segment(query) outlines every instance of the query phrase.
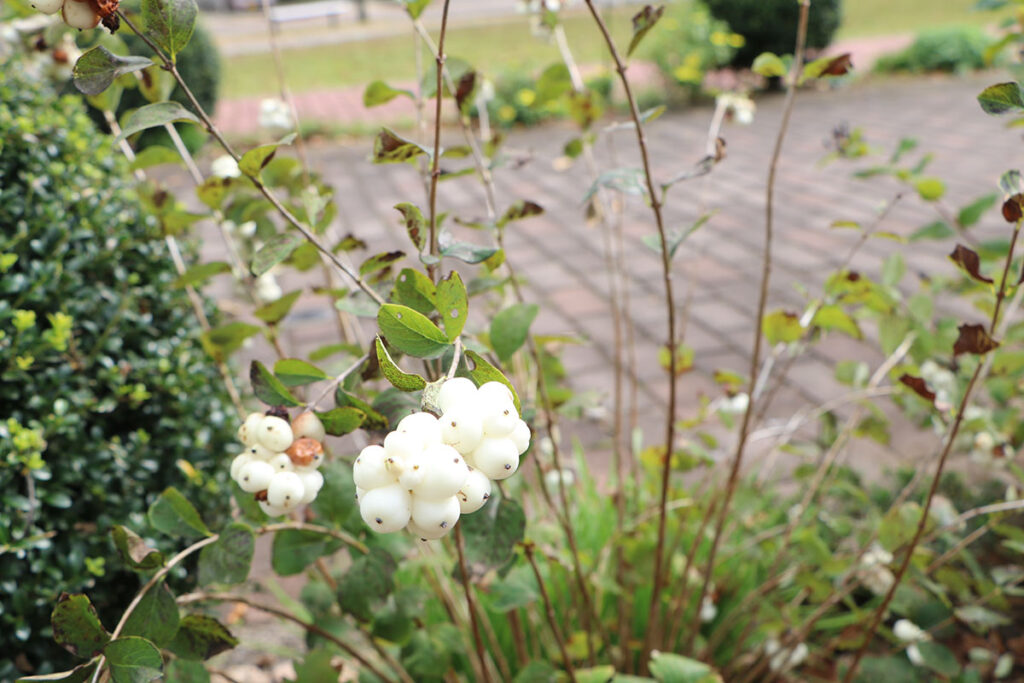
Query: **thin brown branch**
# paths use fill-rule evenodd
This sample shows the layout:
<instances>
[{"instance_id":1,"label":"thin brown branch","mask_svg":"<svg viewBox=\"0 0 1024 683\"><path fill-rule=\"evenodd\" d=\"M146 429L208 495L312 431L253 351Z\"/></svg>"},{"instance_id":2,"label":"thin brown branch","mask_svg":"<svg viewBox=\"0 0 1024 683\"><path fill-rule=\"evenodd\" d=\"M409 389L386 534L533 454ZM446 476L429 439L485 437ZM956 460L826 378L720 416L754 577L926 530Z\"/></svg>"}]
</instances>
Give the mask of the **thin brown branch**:
<instances>
[{"instance_id":1,"label":"thin brown branch","mask_svg":"<svg viewBox=\"0 0 1024 683\"><path fill-rule=\"evenodd\" d=\"M439 256L438 233L437 198L437 189L440 176L440 147L445 64L446 56L444 51L447 28L450 0L444 0L442 11L442 19L435 58L436 66L436 89L433 152L430 179L429 206L429 254L435 257ZM437 281L437 264L432 263L427 266L431 279Z\"/></svg>"},{"instance_id":2,"label":"thin brown branch","mask_svg":"<svg viewBox=\"0 0 1024 683\"><path fill-rule=\"evenodd\" d=\"M532 542L522 543L525 555L534 573L545 609L545 615L559 649L568 676L571 683L576 683L576 678L571 659L567 651L564 637L559 628L554 609L535 558ZM589 640L591 634L587 632L586 636Z\"/></svg>"},{"instance_id":3,"label":"thin brown branch","mask_svg":"<svg viewBox=\"0 0 1024 683\"><path fill-rule=\"evenodd\" d=\"M460 582L464 590L471 625L475 651L480 672L484 682L488 683L491 679L489 670L484 652L484 648L477 616L477 608L470 581L464 549L464 543L460 525L455 525L455 543L457 550L459 566Z\"/></svg>"}]
</instances>

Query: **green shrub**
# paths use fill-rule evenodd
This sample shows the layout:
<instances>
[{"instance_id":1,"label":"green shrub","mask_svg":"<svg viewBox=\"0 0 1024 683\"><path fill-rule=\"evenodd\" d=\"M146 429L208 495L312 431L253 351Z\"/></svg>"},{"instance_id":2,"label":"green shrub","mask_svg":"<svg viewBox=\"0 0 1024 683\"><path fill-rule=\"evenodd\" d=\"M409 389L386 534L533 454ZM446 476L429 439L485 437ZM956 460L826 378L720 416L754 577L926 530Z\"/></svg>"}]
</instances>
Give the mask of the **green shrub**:
<instances>
[{"instance_id":1,"label":"green shrub","mask_svg":"<svg viewBox=\"0 0 1024 683\"><path fill-rule=\"evenodd\" d=\"M705 0L713 16L728 23L732 30L744 36L746 42L736 53L733 63L742 66L750 65L759 54L768 51L778 54L793 53L800 5L793 0ZM807 45L811 48L823 48L829 45L841 22L841 0L814 0L811 6L808 20Z\"/></svg>"},{"instance_id":2,"label":"green shrub","mask_svg":"<svg viewBox=\"0 0 1024 683\"><path fill-rule=\"evenodd\" d=\"M169 485L184 489L211 520L226 515L228 505L222 467L231 437L232 410L219 391L219 378L199 344L197 327L183 291L172 286L176 276L155 221L145 215L125 163L106 136L97 133L77 96L57 98L40 83L28 81L18 64L0 67L0 295L0 590L4 594L0 625L0 680L12 680L15 656L42 671L62 668L69 657L52 643L49 622L53 603L61 592L90 591L108 628L113 628L117 613L131 598L124 569L103 559L111 552L108 531L115 523L146 529L145 511L156 495Z\"/></svg>"},{"instance_id":3,"label":"green shrub","mask_svg":"<svg viewBox=\"0 0 1024 683\"><path fill-rule=\"evenodd\" d=\"M905 49L882 57L876 62L874 70L881 73L902 72L920 73L929 72L963 72L980 69L988 66L985 53L995 40L990 37L979 27L955 25L924 30L917 34L913 43Z\"/></svg>"},{"instance_id":4,"label":"green shrub","mask_svg":"<svg viewBox=\"0 0 1024 683\"><path fill-rule=\"evenodd\" d=\"M568 72L564 65L556 64L546 69L537 79L515 72L497 77L494 87L494 97L487 102L488 113L493 124L505 128L517 125L532 126L548 120L573 116L574 108ZM611 77L601 73L584 82L588 93L587 101L591 102L596 111L603 111L607 106L611 95L612 85Z\"/></svg>"},{"instance_id":5,"label":"green shrub","mask_svg":"<svg viewBox=\"0 0 1024 683\"><path fill-rule=\"evenodd\" d=\"M643 44L640 51L641 55L655 62L666 79L680 86L690 95L700 92L706 71L729 64L738 47L744 46L744 38L730 30L730 26L726 22L713 18L705 5L697 2L677 2L667 8L666 13Z\"/></svg>"}]
</instances>

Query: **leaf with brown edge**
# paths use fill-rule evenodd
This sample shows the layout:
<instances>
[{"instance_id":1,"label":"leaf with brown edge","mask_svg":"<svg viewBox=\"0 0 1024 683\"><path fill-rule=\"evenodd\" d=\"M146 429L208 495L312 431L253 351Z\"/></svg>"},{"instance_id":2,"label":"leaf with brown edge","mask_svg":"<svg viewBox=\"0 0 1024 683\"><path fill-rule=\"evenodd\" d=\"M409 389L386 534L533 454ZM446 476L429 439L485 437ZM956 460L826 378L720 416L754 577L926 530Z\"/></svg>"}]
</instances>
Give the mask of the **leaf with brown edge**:
<instances>
[{"instance_id":1,"label":"leaf with brown edge","mask_svg":"<svg viewBox=\"0 0 1024 683\"><path fill-rule=\"evenodd\" d=\"M1009 223L1015 223L1024 218L1024 210L1022 210L1022 203L1024 203L1024 195L1020 194L1015 194L1007 199L1003 204L1002 209L1002 214L1005 220Z\"/></svg>"},{"instance_id":2,"label":"leaf with brown edge","mask_svg":"<svg viewBox=\"0 0 1024 683\"><path fill-rule=\"evenodd\" d=\"M632 54L646 35L661 18L666 8L662 6L656 8L650 5L646 5L641 11L632 17L633 31L633 36L627 50L627 56L633 55Z\"/></svg>"},{"instance_id":3,"label":"leaf with brown edge","mask_svg":"<svg viewBox=\"0 0 1024 683\"><path fill-rule=\"evenodd\" d=\"M478 80L476 71L470 69L460 77L457 82L454 96L458 107L461 112L467 113L471 104L473 103L472 97L477 88Z\"/></svg>"},{"instance_id":4,"label":"leaf with brown edge","mask_svg":"<svg viewBox=\"0 0 1024 683\"><path fill-rule=\"evenodd\" d=\"M816 60L806 65L802 80L817 78L828 76L839 76L846 75L853 67L850 53L845 53L832 57L824 57Z\"/></svg>"},{"instance_id":5,"label":"leaf with brown edge","mask_svg":"<svg viewBox=\"0 0 1024 683\"><path fill-rule=\"evenodd\" d=\"M985 276L980 273L980 258L976 252L962 245L958 244L949 256L950 259L964 270L974 279L981 282L992 284L993 280Z\"/></svg>"},{"instance_id":6,"label":"leaf with brown edge","mask_svg":"<svg viewBox=\"0 0 1024 683\"><path fill-rule=\"evenodd\" d=\"M954 345L954 357L965 353L983 355L999 347L999 343L991 338L983 325L979 324L963 324L958 327L959 336Z\"/></svg>"},{"instance_id":7,"label":"leaf with brown edge","mask_svg":"<svg viewBox=\"0 0 1024 683\"><path fill-rule=\"evenodd\" d=\"M927 387L927 383L921 378L905 373L899 378L899 382L911 389L915 393L922 398L933 404L937 395Z\"/></svg>"}]
</instances>

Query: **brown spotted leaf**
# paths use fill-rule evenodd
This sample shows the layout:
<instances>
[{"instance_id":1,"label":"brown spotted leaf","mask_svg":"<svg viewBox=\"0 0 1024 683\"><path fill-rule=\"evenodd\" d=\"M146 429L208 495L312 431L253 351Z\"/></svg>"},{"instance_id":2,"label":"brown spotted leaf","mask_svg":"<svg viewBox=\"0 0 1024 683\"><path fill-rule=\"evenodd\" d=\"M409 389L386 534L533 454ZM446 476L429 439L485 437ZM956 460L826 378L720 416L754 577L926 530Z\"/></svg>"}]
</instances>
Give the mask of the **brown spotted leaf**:
<instances>
[{"instance_id":1,"label":"brown spotted leaf","mask_svg":"<svg viewBox=\"0 0 1024 683\"><path fill-rule=\"evenodd\" d=\"M964 324L958 327L959 335L954 345L954 355L958 356L964 353L983 355L999 347L999 343L991 338L983 325L977 324L972 325Z\"/></svg>"},{"instance_id":2,"label":"brown spotted leaf","mask_svg":"<svg viewBox=\"0 0 1024 683\"><path fill-rule=\"evenodd\" d=\"M627 51L627 57L632 54L647 34L661 18L666 8L662 6L656 8L648 4L632 18L633 30L633 35Z\"/></svg>"},{"instance_id":3,"label":"brown spotted leaf","mask_svg":"<svg viewBox=\"0 0 1024 683\"><path fill-rule=\"evenodd\" d=\"M989 284L994 283L992 279L984 276L980 272L980 259L977 253L970 249L962 245L958 244L949 256L950 259L968 273L975 280Z\"/></svg>"},{"instance_id":4,"label":"brown spotted leaf","mask_svg":"<svg viewBox=\"0 0 1024 683\"><path fill-rule=\"evenodd\" d=\"M928 387L927 383L921 378L904 373L899 379L900 382L912 390L919 396L931 403L934 403L936 396L935 392L931 391Z\"/></svg>"},{"instance_id":5,"label":"brown spotted leaf","mask_svg":"<svg viewBox=\"0 0 1024 683\"><path fill-rule=\"evenodd\" d=\"M1007 199L1003 204L1002 209L1002 213L1006 221L1010 223L1015 223L1024 218L1024 210L1022 210L1022 204L1024 204L1024 195L1020 194L1015 194Z\"/></svg>"},{"instance_id":6,"label":"brown spotted leaf","mask_svg":"<svg viewBox=\"0 0 1024 683\"><path fill-rule=\"evenodd\" d=\"M468 113L469 109L473 102L473 95L476 90L478 81L476 71L470 69L460 77L457 82L454 96L458 107L461 112Z\"/></svg>"},{"instance_id":7,"label":"brown spotted leaf","mask_svg":"<svg viewBox=\"0 0 1024 683\"><path fill-rule=\"evenodd\" d=\"M88 597L83 594L73 594L62 593L52 613L51 620L54 640L73 654L86 659L90 659L100 652L111 638L103 627L95 610Z\"/></svg>"}]
</instances>

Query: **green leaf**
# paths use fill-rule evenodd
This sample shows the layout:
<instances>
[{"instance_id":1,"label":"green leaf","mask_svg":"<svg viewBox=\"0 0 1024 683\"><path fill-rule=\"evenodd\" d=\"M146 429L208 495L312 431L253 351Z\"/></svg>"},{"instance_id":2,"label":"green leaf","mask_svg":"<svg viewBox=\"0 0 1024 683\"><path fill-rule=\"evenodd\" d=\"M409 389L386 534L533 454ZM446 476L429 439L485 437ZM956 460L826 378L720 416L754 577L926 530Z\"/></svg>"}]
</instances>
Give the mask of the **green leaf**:
<instances>
[{"instance_id":1,"label":"green leaf","mask_svg":"<svg viewBox=\"0 0 1024 683\"><path fill-rule=\"evenodd\" d=\"M286 576L297 574L303 571L319 557L331 554L341 547L342 542L329 536L311 531L289 530L284 530L276 533L273 540L271 561L273 570L279 575Z\"/></svg>"},{"instance_id":2,"label":"green leaf","mask_svg":"<svg viewBox=\"0 0 1024 683\"><path fill-rule=\"evenodd\" d=\"M538 78L535 87L537 98L534 106L540 107L552 102L573 91L573 86L571 74L565 64L561 62L556 62L545 69Z\"/></svg>"},{"instance_id":3,"label":"green leaf","mask_svg":"<svg viewBox=\"0 0 1024 683\"><path fill-rule=\"evenodd\" d=\"M197 0L142 0L142 9L143 27L145 32L168 56L174 62L178 53L188 44L194 30L198 13Z\"/></svg>"},{"instance_id":4,"label":"green leaf","mask_svg":"<svg viewBox=\"0 0 1024 683\"><path fill-rule=\"evenodd\" d=\"M163 659L158 648L154 644L143 638L136 636L125 636L112 641L105 646L104 652L114 683L145 683L162 678Z\"/></svg>"},{"instance_id":5,"label":"green leaf","mask_svg":"<svg viewBox=\"0 0 1024 683\"><path fill-rule=\"evenodd\" d=\"M111 638L102 625L95 609L87 596L80 594L72 594L62 593L50 617L54 640L60 645L76 656L88 659L97 655Z\"/></svg>"},{"instance_id":6,"label":"green leaf","mask_svg":"<svg viewBox=\"0 0 1024 683\"><path fill-rule=\"evenodd\" d=\"M959 211L957 221L962 227L967 228L972 226L978 222L983 214L994 206L998 199L998 195L993 193L981 197L972 202L964 207Z\"/></svg>"},{"instance_id":7,"label":"green leaf","mask_svg":"<svg viewBox=\"0 0 1024 683\"><path fill-rule=\"evenodd\" d=\"M481 386L487 382L496 381L500 382L509 388L513 395L515 407L521 413L521 403L515 388L512 384L502 372L484 358L474 351L470 350L466 350L465 355L474 365L473 369L469 371L470 376L477 385Z\"/></svg>"},{"instance_id":8,"label":"green leaf","mask_svg":"<svg viewBox=\"0 0 1024 683\"><path fill-rule=\"evenodd\" d=\"M377 358L382 373L387 380L399 390L409 392L422 390L426 385L425 379L418 375L403 372L392 359L379 335L375 342Z\"/></svg>"},{"instance_id":9,"label":"green leaf","mask_svg":"<svg viewBox=\"0 0 1024 683\"><path fill-rule=\"evenodd\" d=\"M406 268L401 271L396 279L392 297L395 302L413 309L422 314L428 315L434 311L436 306L436 288L432 281L420 271L410 268Z\"/></svg>"},{"instance_id":10,"label":"green leaf","mask_svg":"<svg viewBox=\"0 0 1024 683\"><path fill-rule=\"evenodd\" d=\"M786 75L787 71L786 65L782 58L775 54L770 52L764 52L755 59L751 67L754 72L766 78L777 77L782 77Z\"/></svg>"},{"instance_id":11,"label":"green leaf","mask_svg":"<svg viewBox=\"0 0 1024 683\"><path fill-rule=\"evenodd\" d=\"M961 667L954 653L942 644L933 641L917 642L917 648L921 655L924 666L944 676L954 676L960 673Z\"/></svg>"},{"instance_id":12,"label":"green leaf","mask_svg":"<svg viewBox=\"0 0 1024 683\"><path fill-rule=\"evenodd\" d=\"M452 271L447 277L439 282L437 286L436 305L438 311L448 339L453 342L461 333L468 317L468 294L465 286L458 272Z\"/></svg>"},{"instance_id":13,"label":"green leaf","mask_svg":"<svg viewBox=\"0 0 1024 683\"><path fill-rule=\"evenodd\" d=\"M241 158L238 163L239 169L245 175L258 179L262 171L273 159L277 151L280 146L289 145L295 138L297 134L293 133L275 143L268 144L259 146L246 152Z\"/></svg>"},{"instance_id":14,"label":"green leaf","mask_svg":"<svg viewBox=\"0 0 1024 683\"><path fill-rule=\"evenodd\" d=\"M209 674L202 662L179 659L175 659L166 665L166 680L170 682L179 683L210 683L211 679Z\"/></svg>"},{"instance_id":15,"label":"green leaf","mask_svg":"<svg viewBox=\"0 0 1024 683\"><path fill-rule=\"evenodd\" d=\"M275 325L285 318L301 295L303 290L296 290L283 295L275 301L266 304L255 310L252 314L256 317L270 325Z\"/></svg>"},{"instance_id":16,"label":"green leaf","mask_svg":"<svg viewBox=\"0 0 1024 683\"><path fill-rule=\"evenodd\" d=\"M942 221L936 221L920 228L910 235L909 240L911 242L928 239L929 240L938 240L947 238L952 236L956 233L949 225Z\"/></svg>"},{"instance_id":17,"label":"green leaf","mask_svg":"<svg viewBox=\"0 0 1024 683\"><path fill-rule=\"evenodd\" d=\"M338 603L344 613L350 614L360 621L372 621L374 611L395 588L393 575L397 568L394 558L387 552L379 548L372 548L370 553L355 560L347 572L338 582Z\"/></svg>"},{"instance_id":18,"label":"green leaf","mask_svg":"<svg viewBox=\"0 0 1024 683\"><path fill-rule=\"evenodd\" d=\"M352 467L342 462L332 462L320 467L324 477L323 487L312 505L318 519L327 521L335 527L341 527L352 513L356 506L355 496L356 490L352 475Z\"/></svg>"},{"instance_id":19,"label":"green leaf","mask_svg":"<svg viewBox=\"0 0 1024 683\"><path fill-rule=\"evenodd\" d=\"M388 425L388 419L367 402L351 394L346 393L343 386L339 386L335 393L335 402L337 407L352 407L357 409L365 414L363 425L366 429L387 431ZM395 390L387 389L386 392Z\"/></svg>"},{"instance_id":20,"label":"green leaf","mask_svg":"<svg viewBox=\"0 0 1024 683\"><path fill-rule=\"evenodd\" d=\"M643 39L661 18L665 9L664 5L655 9L652 5L647 5L632 18L633 32L632 38L627 50L627 56L631 56Z\"/></svg>"},{"instance_id":21,"label":"green leaf","mask_svg":"<svg viewBox=\"0 0 1024 683\"><path fill-rule=\"evenodd\" d=\"M271 406L289 406L294 407L302 405L280 380L278 380L260 361L252 361L250 368L250 379L255 396L264 403Z\"/></svg>"},{"instance_id":22,"label":"green leaf","mask_svg":"<svg viewBox=\"0 0 1024 683\"><path fill-rule=\"evenodd\" d=\"M675 654L657 652L652 654L649 666L650 671L657 681L664 683L722 683L723 678L708 665L702 662Z\"/></svg>"},{"instance_id":23,"label":"green leaf","mask_svg":"<svg viewBox=\"0 0 1024 683\"><path fill-rule=\"evenodd\" d=\"M250 571L255 549L255 535L250 527L240 522L233 522L222 530L218 541L202 549L199 556L198 577L201 586L216 583L232 585L245 581Z\"/></svg>"},{"instance_id":24,"label":"green leaf","mask_svg":"<svg viewBox=\"0 0 1024 683\"><path fill-rule=\"evenodd\" d=\"M338 679L338 672L331 663L335 655L330 649L320 648L307 653L301 663L295 663L296 682L332 681Z\"/></svg>"},{"instance_id":25,"label":"green leaf","mask_svg":"<svg viewBox=\"0 0 1024 683\"><path fill-rule=\"evenodd\" d=\"M577 683L608 683L613 680L615 673L614 667L610 665L604 665L582 669L578 669L574 672Z\"/></svg>"},{"instance_id":26,"label":"green leaf","mask_svg":"<svg viewBox=\"0 0 1024 683\"><path fill-rule=\"evenodd\" d=\"M163 582L149 590L129 617L121 633L122 636L138 636L148 639L158 646L163 647L170 643L178 630L180 618L178 608L173 595Z\"/></svg>"},{"instance_id":27,"label":"green leaf","mask_svg":"<svg viewBox=\"0 0 1024 683\"><path fill-rule=\"evenodd\" d=\"M254 256L250 268L251 273L255 276L261 276L289 257L295 249L305 242L305 238L301 235L292 233L283 233L270 238Z\"/></svg>"},{"instance_id":28,"label":"green leaf","mask_svg":"<svg viewBox=\"0 0 1024 683\"><path fill-rule=\"evenodd\" d=\"M72 670L32 676L19 677L15 683L83 683L92 677L98 662L94 660L82 664Z\"/></svg>"},{"instance_id":29,"label":"green leaf","mask_svg":"<svg viewBox=\"0 0 1024 683\"><path fill-rule=\"evenodd\" d=\"M74 84L79 91L87 95L98 95L108 88L115 79L125 74L131 73L153 65L152 60L144 57L115 55L102 45L86 51L76 62L73 72Z\"/></svg>"},{"instance_id":30,"label":"green leaf","mask_svg":"<svg viewBox=\"0 0 1024 683\"><path fill-rule=\"evenodd\" d=\"M499 251L499 248L481 246L467 242L457 241L449 240L441 246L440 254L445 257L454 258L469 264L477 264L487 260Z\"/></svg>"},{"instance_id":31,"label":"green leaf","mask_svg":"<svg viewBox=\"0 0 1024 683\"><path fill-rule=\"evenodd\" d=\"M856 339L861 339L863 336L861 330L852 316L837 305L827 305L821 307L815 314L812 320L811 324L826 330L833 330L842 332Z\"/></svg>"},{"instance_id":32,"label":"green leaf","mask_svg":"<svg viewBox=\"0 0 1024 683\"><path fill-rule=\"evenodd\" d=\"M1004 82L987 87L976 97L983 111L991 115L997 115L1016 110L1024 109L1024 93L1017 82Z\"/></svg>"},{"instance_id":33,"label":"green leaf","mask_svg":"<svg viewBox=\"0 0 1024 683\"><path fill-rule=\"evenodd\" d=\"M126 527L118 525L111 529L111 535L115 545L124 563L131 569L135 571L147 571L159 568L164 564L164 555L156 550L147 546L142 538Z\"/></svg>"},{"instance_id":34,"label":"green leaf","mask_svg":"<svg viewBox=\"0 0 1024 683\"><path fill-rule=\"evenodd\" d=\"M419 252L423 252L427 246L427 236L428 224L420 209L416 206L408 202L397 204L394 208L401 213L410 239Z\"/></svg>"},{"instance_id":35,"label":"green leaf","mask_svg":"<svg viewBox=\"0 0 1024 683\"><path fill-rule=\"evenodd\" d=\"M404 5L406 10L413 19L418 19L432 0L400 0Z\"/></svg>"},{"instance_id":36,"label":"green leaf","mask_svg":"<svg viewBox=\"0 0 1024 683\"><path fill-rule=\"evenodd\" d=\"M405 89L397 89L380 80L375 80L368 85L364 91L363 96L363 104L365 108L371 108L385 104L400 96L405 96L410 98L414 98L413 92Z\"/></svg>"},{"instance_id":37,"label":"green leaf","mask_svg":"<svg viewBox=\"0 0 1024 683\"><path fill-rule=\"evenodd\" d=\"M796 314L780 310L766 314L763 321L763 332L770 344L774 345L778 343L791 343L797 341L803 336L804 330L800 323L799 318Z\"/></svg>"},{"instance_id":38,"label":"green leaf","mask_svg":"<svg viewBox=\"0 0 1024 683\"><path fill-rule=\"evenodd\" d=\"M514 500L493 498L486 506L476 513L459 519L463 529L467 562L489 568L502 568L514 557L516 545L523 540L525 529L525 515L521 506Z\"/></svg>"},{"instance_id":39,"label":"green leaf","mask_svg":"<svg viewBox=\"0 0 1024 683\"><path fill-rule=\"evenodd\" d=\"M161 165L170 164L179 165L183 163L179 154L175 151L160 145L154 145L137 152L134 160L130 165L132 170L141 170L150 168Z\"/></svg>"},{"instance_id":40,"label":"green leaf","mask_svg":"<svg viewBox=\"0 0 1024 683\"><path fill-rule=\"evenodd\" d=\"M610 170L603 173L595 180L584 196L583 203L585 204L603 187L628 195L644 195L647 191L644 173L640 168L620 168Z\"/></svg>"},{"instance_id":41,"label":"green leaf","mask_svg":"<svg viewBox=\"0 0 1024 683\"><path fill-rule=\"evenodd\" d=\"M529 333L529 328L539 311L539 307L535 304L515 304L500 312L493 318L490 328L490 342L501 361L507 361L525 342Z\"/></svg>"},{"instance_id":42,"label":"green leaf","mask_svg":"<svg viewBox=\"0 0 1024 683\"><path fill-rule=\"evenodd\" d=\"M433 358L442 355L449 345L448 337L432 322L428 318L411 308L394 304L386 304L380 307L377 317L378 324L384 336L392 346L410 355L421 358Z\"/></svg>"},{"instance_id":43,"label":"green leaf","mask_svg":"<svg viewBox=\"0 0 1024 683\"><path fill-rule=\"evenodd\" d=\"M517 673L512 683L557 683L561 680L558 671L554 668L552 664L546 661L531 661Z\"/></svg>"},{"instance_id":44,"label":"green leaf","mask_svg":"<svg viewBox=\"0 0 1024 683\"><path fill-rule=\"evenodd\" d=\"M979 632L984 633L994 627L1007 626L1011 624L1012 620L1001 614L988 609L980 605L968 605L954 610L956 617L961 620L969 624Z\"/></svg>"},{"instance_id":45,"label":"green leaf","mask_svg":"<svg viewBox=\"0 0 1024 683\"><path fill-rule=\"evenodd\" d=\"M204 332L200 339L205 350L213 357L217 359L224 359L239 349L246 339L261 332L260 327L240 322L233 322L212 329L208 332Z\"/></svg>"},{"instance_id":46,"label":"green leaf","mask_svg":"<svg viewBox=\"0 0 1024 683\"><path fill-rule=\"evenodd\" d=\"M366 419L366 413L359 409L352 407L338 407L329 411L315 413L323 424L327 434L334 436L342 436L351 433L360 427Z\"/></svg>"},{"instance_id":47,"label":"green leaf","mask_svg":"<svg viewBox=\"0 0 1024 683\"><path fill-rule=\"evenodd\" d=\"M421 155L432 156L426 148L402 137L385 127L380 132L375 139L372 158L375 163L398 163L410 161Z\"/></svg>"},{"instance_id":48,"label":"green leaf","mask_svg":"<svg viewBox=\"0 0 1024 683\"><path fill-rule=\"evenodd\" d=\"M914 186L920 197L926 201L936 201L944 195L945 191L945 185L940 179L933 177L923 177L918 179L914 182Z\"/></svg>"},{"instance_id":49,"label":"green leaf","mask_svg":"<svg viewBox=\"0 0 1024 683\"><path fill-rule=\"evenodd\" d=\"M200 119L177 102L173 101L167 101L144 106L134 111L125 122L120 133L114 142L119 142L140 131L174 122L187 122L202 126Z\"/></svg>"},{"instance_id":50,"label":"green leaf","mask_svg":"<svg viewBox=\"0 0 1024 683\"><path fill-rule=\"evenodd\" d=\"M230 273L231 269L230 265L224 262L217 262L201 263L191 267L174 282L173 286L179 288L201 284L209 278L222 273Z\"/></svg>"},{"instance_id":51,"label":"green leaf","mask_svg":"<svg viewBox=\"0 0 1024 683\"><path fill-rule=\"evenodd\" d=\"M493 582L490 587L491 607L500 613L504 613L530 605L539 599L539 592L531 572L524 567L520 566L511 570L508 575Z\"/></svg>"},{"instance_id":52,"label":"green leaf","mask_svg":"<svg viewBox=\"0 0 1024 683\"><path fill-rule=\"evenodd\" d=\"M308 362L297 359L280 359L274 365L274 374L286 387L296 387L328 379L327 373Z\"/></svg>"},{"instance_id":53,"label":"green leaf","mask_svg":"<svg viewBox=\"0 0 1024 683\"><path fill-rule=\"evenodd\" d=\"M694 233L706 224L716 212L712 211L703 215L689 227L684 230L674 230L665 235L669 248L669 255L672 259L680 246ZM653 234L642 237L643 243L657 253L661 253L661 239L659 234Z\"/></svg>"},{"instance_id":54,"label":"green leaf","mask_svg":"<svg viewBox=\"0 0 1024 683\"><path fill-rule=\"evenodd\" d=\"M202 520L195 507L175 487L168 487L149 508L148 515L150 522L155 529L169 535L190 538L198 536L210 536L211 532Z\"/></svg>"},{"instance_id":55,"label":"green leaf","mask_svg":"<svg viewBox=\"0 0 1024 683\"><path fill-rule=\"evenodd\" d=\"M177 656L187 660L204 660L235 647L239 643L227 629L215 619L206 615L190 614L181 619L180 626L177 634L169 648Z\"/></svg>"},{"instance_id":56,"label":"green leaf","mask_svg":"<svg viewBox=\"0 0 1024 683\"><path fill-rule=\"evenodd\" d=\"M534 202L526 200L518 201L508 208L496 224L497 228L503 228L509 223L544 214L544 209L538 204Z\"/></svg>"},{"instance_id":57,"label":"green leaf","mask_svg":"<svg viewBox=\"0 0 1024 683\"><path fill-rule=\"evenodd\" d=\"M364 278L372 277L370 282L375 282L386 278L390 273L390 269L393 263L401 259L406 255L401 251L392 251L375 255L364 261L359 270L359 274Z\"/></svg>"}]
</instances>

